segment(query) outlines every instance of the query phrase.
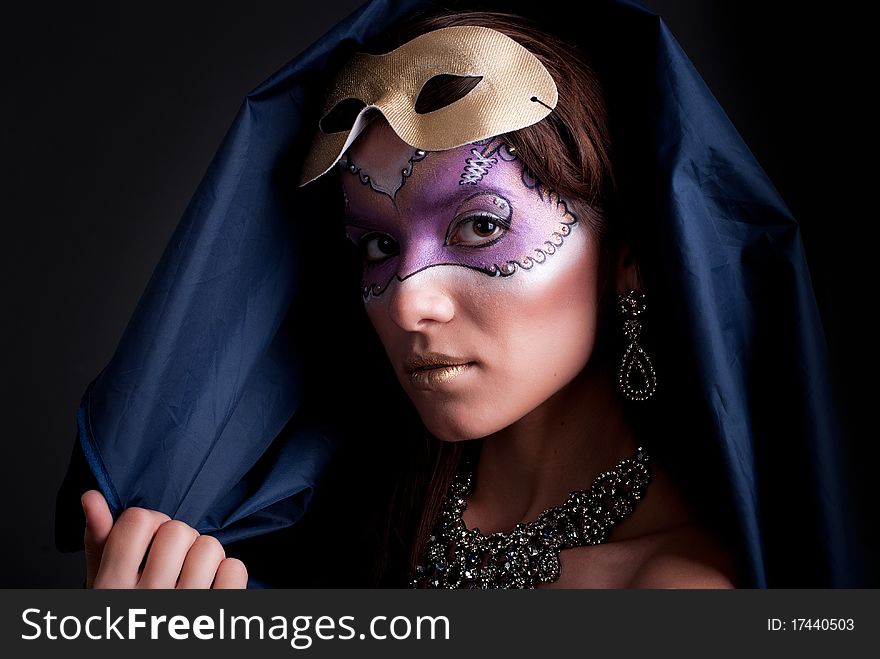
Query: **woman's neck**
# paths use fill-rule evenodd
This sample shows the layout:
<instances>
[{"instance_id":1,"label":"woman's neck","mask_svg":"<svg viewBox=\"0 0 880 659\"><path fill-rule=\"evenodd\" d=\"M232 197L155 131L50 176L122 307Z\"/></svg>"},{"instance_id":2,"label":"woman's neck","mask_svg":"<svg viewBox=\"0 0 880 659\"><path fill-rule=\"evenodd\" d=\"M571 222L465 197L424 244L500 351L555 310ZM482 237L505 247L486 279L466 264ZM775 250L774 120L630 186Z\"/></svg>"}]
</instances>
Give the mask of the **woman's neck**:
<instances>
[{"instance_id":1,"label":"woman's neck","mask_svg":"<svg viewBox=\"0 0 880 659\"><path fill-rule=\"evenodd\" d=\"M508 532L518 523L532 521L547 508L562 504L571 491L588 488L597 475L632 455L636 447L633 431L623 414L623 405L612 386L613 379L606 373L597 373L586 368L578 377L534 410L513 424L483 439L473 493L469 497L464 519L469 528L478 527L483 533Z\"/></svg>"}]
</instances>

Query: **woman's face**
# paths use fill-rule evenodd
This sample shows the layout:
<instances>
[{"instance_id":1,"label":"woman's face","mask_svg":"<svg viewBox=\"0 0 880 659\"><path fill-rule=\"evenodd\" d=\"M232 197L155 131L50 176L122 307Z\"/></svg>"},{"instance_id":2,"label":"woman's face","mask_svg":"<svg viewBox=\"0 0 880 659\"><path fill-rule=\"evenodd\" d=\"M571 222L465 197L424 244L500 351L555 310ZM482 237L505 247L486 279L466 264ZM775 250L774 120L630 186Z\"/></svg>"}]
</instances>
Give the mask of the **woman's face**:
<instances>
[{"instance_id":1,"label":"woman's face","mask_svg":"<svg viewBox=\"0 0 880 659\"><path fill-rule=\"evenodd\" d=\"M599 249L592 235L564 200L526 176L520 162L498 138L440 152L419 152L402 141L384 121L378 120L366 129L341 161L347 235L361 247L364 260L363 280L365 308L400 381L430 433L443 440L461 440L487 436L517 421L569 383L584 368L592 352L596 333L599 290Z\"/></svg>"}]
</instances>

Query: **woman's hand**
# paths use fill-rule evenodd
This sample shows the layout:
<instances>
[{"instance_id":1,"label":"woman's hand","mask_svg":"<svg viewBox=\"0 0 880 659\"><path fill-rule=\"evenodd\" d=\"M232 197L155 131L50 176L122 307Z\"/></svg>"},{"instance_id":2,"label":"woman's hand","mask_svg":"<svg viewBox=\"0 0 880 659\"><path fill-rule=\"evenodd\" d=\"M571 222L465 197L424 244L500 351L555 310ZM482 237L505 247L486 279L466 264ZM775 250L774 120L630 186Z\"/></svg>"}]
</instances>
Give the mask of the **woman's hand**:
<instances>
[{"instance_id":1,"label":"woman's hand","mask_svg":"<svg viewBox=\"0 0 880 659\"><path fill-rule=\"evenodd\" d=\"M86 588L246 588L248 572L241 560L225 557L225 552L220 542L211 536L201 535L193 528L160 512L136 507L125 509L115 523L103 495L98 490L89 490L82 495L81 502L86 518L84 538L87 571Z\"/></svg>"}]
</instances>

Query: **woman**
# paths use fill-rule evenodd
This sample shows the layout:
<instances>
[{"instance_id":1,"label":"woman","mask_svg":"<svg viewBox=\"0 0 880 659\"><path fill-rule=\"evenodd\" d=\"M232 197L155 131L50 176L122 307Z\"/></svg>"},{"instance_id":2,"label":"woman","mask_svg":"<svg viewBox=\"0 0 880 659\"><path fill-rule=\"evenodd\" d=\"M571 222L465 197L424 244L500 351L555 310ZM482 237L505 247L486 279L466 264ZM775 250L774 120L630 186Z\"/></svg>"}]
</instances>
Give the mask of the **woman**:
<instances>
[{"instance_id":1,"label":"woman","mask_svg":"<svg viewBox=\"0 0 880 659\"><path fill-rule=\"evenodd\" d=\"M467 15L402 26L377 53L451 27L482 26L512 39L544 64L559 98L533 96L544 117L524 120L515 110L483 123L457 115L432 130L421 120L479 91L465 74L418 97L406 120L390 106L354 125L351 107L319 105L326 95L314 82L298 93L325 134L343 135L329 146L279 128L291 106L277 103L290 84L287 70L255 91L227 151L250 139L244 160L223 154L201 197L228 209L219 223L196 202L176 240L237 239L232 269L200 270L171 289L161 277L142 302L129 345L88 393L80 414L80 437L90 466L114 510L128 508L116 522L97 491L85 495L90 580L96 585L244 585L242 564L223 558L218 543L161 513L131 509L151 481L172 482L148 504L234 542L297 521L325 457L328 443L348 440L338 451L372 459L369 487L368 508L376 512L393 493L392 516L375 546L389 559L372 583L427 586L722 587L765 584L771 562L781 585L790 577L775 556L773 519L784 515L773 492L756 488L776 453L766 443L785 417L787 438L810 451L827 451L828 413L822 382L802 383L786 365L807 359L822 367L807 279L791 279L779 268L803 268L794 225L705 89L690 89L694 75L648 14L628 3L598 2L575 38L600 74L601 86L568 46L514 18ZM129 419L113 413L132 393L131 368L139 333L162 324L187 284L207 284L220 327L211 326L206 342L235 342L247 368L173 380L192 401L147 421L133 452L94 437L120 433ZM374 3L340 30L377 35L413 10ZM277 177L299 168L283 150L265 151L281 130L282 142L308 154L303 192L283 198ZM337 491L332 474L323 480L308 514L293 526L291 547L332 504L322 492ZM353 54L331 35L299 59L345 65ZM839 565L844 529L812 552L812 573ZM798 464L793 479L819 484L825 495L838 496L834 470ZM364 260L362 269L338 258L340 226L325 219L338 212ZM297 233L282 223L254 234L237 216L278 217L282 210L310 231ZM580 508L537 527L527 524L593 483L595 496L576 495ZM168 252L159 271L177 273L203 261L181 249ZM205 437L201 450L176 451L175 434L188 425ZM198 426L204 406L194 385L211 382L211 428ZM433 148L417 138L457 132L463 126L477 132ZM451 481L458 465L476 464L473 492ZM426 430L425 457L405 467L414 439ZM316 339L333 349L311 357L290 349ZM301 285L292 296L272 288L280 271ZM322 336L293 312L319 308ZM326 419L329 396L344 401L348 418ZM273 185L262 191L229 179L257 174ZM409 54L410 68L428 68L434 48ZM169 454L156 459L145 439L158 431ZM782 390L767 404L770 357ZM243 271L264 287L243 290L230 283ZM365 447L351 445L361 429L384 434ZM436 43L480 50L473 35ZM362 274L363 298L355 311L352 282ZM517 528L530 551L510 553ZM147 469L126 469L122 457L133 454ZM194 359L175 333L168 345ZM150 405L166 395L154 379ZM510 67L497 66L481 77L502 77ZM338 161L341 180L322 176ZM96 433L93 409L106 410ZM505 534L491 542L475 530ZM155 533L145 569L137 569ZM670 89L652 79L662 69ZM642 312L641 290L648 292L648 313ZM376 335L364 332L363 309ZM517 66L519 78L541 75ZM389 360L380 364L375 337ZM185 324L199 317L186 308ZM242 339L260 334L256 347ZM309 250L296 249L305 234Z\"/></svg>"}]
</instances>

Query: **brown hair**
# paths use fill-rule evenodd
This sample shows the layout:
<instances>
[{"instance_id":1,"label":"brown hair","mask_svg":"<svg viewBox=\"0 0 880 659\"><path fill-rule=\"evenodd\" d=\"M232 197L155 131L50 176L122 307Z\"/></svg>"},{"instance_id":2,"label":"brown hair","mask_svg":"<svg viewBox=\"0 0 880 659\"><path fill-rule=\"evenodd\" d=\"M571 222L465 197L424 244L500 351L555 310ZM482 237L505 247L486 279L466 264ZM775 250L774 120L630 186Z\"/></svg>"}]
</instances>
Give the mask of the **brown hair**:
<instances>
[{"instance_id":1,"label":"brown hair","mask_svg":"<svg viewBox=\"0 0 880 659\"><path fill-rule=\"evenodd\" d=\"M474 25L492 28L514 39L538 57L558 84L558 104L548 116L536 124L502 136L532 176L564 198L581 221L585 221L601 243L606 275L619 241L619 231L607 219L616 190L612 169L606 105L599 80L576 47L537 27L531 20L516 14L482 11L432 10L414 15L373 45L386 52L424 33L449 26ZM380 583L397 586L417 565L467 442L443 442L426 433L422 446L417 447L406 474L395 490L385 530L385 551L380 553L377 578ZM421 112L438 108L465 94L474 84L468 78L450 78L445 84L426 87L419 99ZM395 570L395 544L400 556Z\"/></svg>"}]
</instances>

